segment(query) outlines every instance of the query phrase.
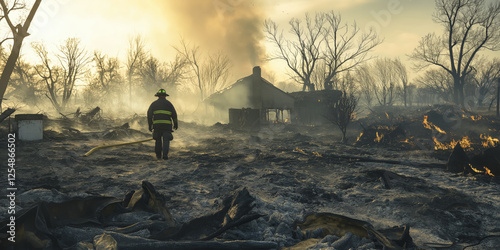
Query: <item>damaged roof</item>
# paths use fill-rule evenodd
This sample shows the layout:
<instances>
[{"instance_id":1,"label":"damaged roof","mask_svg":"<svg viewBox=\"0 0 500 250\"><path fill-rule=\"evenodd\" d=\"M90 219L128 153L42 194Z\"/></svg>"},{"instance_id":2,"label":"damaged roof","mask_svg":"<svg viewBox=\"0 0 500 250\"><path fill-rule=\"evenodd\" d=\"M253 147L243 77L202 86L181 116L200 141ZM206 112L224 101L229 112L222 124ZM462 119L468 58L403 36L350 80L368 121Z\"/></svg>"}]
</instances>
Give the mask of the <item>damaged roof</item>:
<instances>
[{"instance_id":1,"label":"damaged roof","mask_svg":"<svg viewBox=\"0 0 500 250\"><path fill-rule=\"evenodd\" d=\"M256 66L253 70L253 74L238 80L233 85L226 89L216 93L207 98L207 102L215 107L223 109L232 108L240 109L241 108L268 109L292 109L295 101L293 97L281 90L262 77L260 67Z\"/></svg>"}]
</instances>

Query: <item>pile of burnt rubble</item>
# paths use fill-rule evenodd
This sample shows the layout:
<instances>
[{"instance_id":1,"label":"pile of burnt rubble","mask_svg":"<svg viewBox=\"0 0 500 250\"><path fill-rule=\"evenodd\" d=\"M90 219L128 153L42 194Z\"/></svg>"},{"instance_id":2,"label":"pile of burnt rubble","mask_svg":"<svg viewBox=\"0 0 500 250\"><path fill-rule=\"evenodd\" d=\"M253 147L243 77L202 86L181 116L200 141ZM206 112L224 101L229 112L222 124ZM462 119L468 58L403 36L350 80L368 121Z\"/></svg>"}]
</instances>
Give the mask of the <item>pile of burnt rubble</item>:
<instances>
[{"instance_id":1,"label":"pile of burnt rubble","mask_svg":"<svg viewBox=\"0 0 500 250\"><path fill-rule=\"evenodd\" d=\"M1 249L59 249L63 248L80 249L190 249L300 249L308 248L315 249L330 247L337 249L377 249L410 249L415 247L409 232L410 227L405 225L386 229L375 229L370 223L331 213L311 213L287 228L283 228L283 222L274 230L287 234L288 239L287 243L261 240L261 238L239 240L227 232L256 220L266 224L272 224L270 216L254 212L255 199L246 188L239 188L225 198L217 211L179 224L166 207L168 198L156 191L151 183L144 181L140 190L128 192L122 200L113 197L91 196L68 197L53 191L45 191L52 194L52 201L38 201L22 211L16 220L15 234L16 238L15 244L9 240L9 226L2 228L0 235ZM33 197L40 197L36 190L31 190Z\"/></svg>"},{"instance_id":2,"label":"pile of burnt rubble","mask_svg":"<svg viewBox=\"0 0 500 250\"><path fill-rule=\"evenodd\" d=\"M118 140L133 138L140 138L149 137L152 135L131 128L130 124L132 123L141 125L145 128L147 128L146 117L135 115L129 118L123 119L122 124L117 126L115 125L121 121L117 119L113 120L102 117L102 109L97 107L85 112L81 112L79 108L75 113L65 115L61 114L61 117L54 119L44 116L44 124L45 128L44 133L44 140L54 141L69 140L82 140L95 139Z\"/></svg>"},{"instance_id":3,"label":"pile of burnt rubble","mask_svg":"<svg viewBox=\"0 0 500 250\"><path fill-rule=\"evenodd\" d=\"M447 161L446 169L454 173L475 174L484 174L496 177L500 176L500 143L499 139L500 131L500 123L497 118L486 117L449 105L437 105L427 109L415 111L411 116L396 115L389 112L374 112L364 119L360 120L363 130L355 142L355 146L366 147L384 147L399 150L432 150L436 159Z\"/></svg>"}]
</instances>

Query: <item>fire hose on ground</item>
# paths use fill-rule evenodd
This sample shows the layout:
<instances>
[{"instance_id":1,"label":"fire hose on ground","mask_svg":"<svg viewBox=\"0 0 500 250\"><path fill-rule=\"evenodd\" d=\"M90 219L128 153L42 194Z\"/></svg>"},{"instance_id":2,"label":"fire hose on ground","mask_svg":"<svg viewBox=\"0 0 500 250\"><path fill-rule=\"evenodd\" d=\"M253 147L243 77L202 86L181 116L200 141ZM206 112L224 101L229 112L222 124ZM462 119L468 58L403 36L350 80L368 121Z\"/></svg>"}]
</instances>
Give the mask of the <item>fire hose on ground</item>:
<instances>
[{"instance_id":1,"label":"fire hose on ground","mask_svg":"<svg viewBox=\"0 0 500 250\"><path fill-rule=\"evenodd\" d=\"M84 156L88 156L94 152L98 150L111 147L115 147L129 145L137 144L153 140L153 138L148 138L150 139L146 139L132 142L128 142L115 144L99 146L92 148L91 150L84 154Z\"/></svg>"}]
</instances>

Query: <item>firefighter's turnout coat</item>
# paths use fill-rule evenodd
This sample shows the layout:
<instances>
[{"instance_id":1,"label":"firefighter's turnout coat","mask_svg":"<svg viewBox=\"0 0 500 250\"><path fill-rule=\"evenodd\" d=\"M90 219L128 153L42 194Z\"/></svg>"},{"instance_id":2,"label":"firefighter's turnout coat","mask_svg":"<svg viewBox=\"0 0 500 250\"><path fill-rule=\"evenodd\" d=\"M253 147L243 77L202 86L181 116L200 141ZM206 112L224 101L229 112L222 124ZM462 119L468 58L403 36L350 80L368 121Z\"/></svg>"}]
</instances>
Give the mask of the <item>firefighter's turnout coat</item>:
<instances>
[{"instance_id":1,"label":"firefighter's turnout coat","mask_svg":"<svg viewBox=\"0 0 500 250\"><path fill-rule=\"evenodd\" d=\"M159 98L159 99L153 102L150 106L147 113L148 124L150 129L152 128L157 131L160 130L170 132L172 132L172 122L177 125L177 114L175 109L171 102L163 98Z\"/></svg>"}]
</instances>

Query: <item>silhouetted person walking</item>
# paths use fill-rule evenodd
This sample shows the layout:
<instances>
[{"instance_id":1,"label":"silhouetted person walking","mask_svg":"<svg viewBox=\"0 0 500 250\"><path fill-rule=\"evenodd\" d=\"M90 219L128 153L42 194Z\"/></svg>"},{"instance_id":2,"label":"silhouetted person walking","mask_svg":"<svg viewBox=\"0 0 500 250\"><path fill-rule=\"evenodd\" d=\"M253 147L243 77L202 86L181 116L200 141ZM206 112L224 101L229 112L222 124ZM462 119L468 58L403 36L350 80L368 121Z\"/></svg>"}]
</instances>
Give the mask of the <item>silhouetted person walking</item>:
<instances>
[{"instance_id":1,"label":"silhouetted person walking","mask_svg":"<svg viewBox=\"0 0 500 250\"><path fill-rule=\"evenodd\" d=\"M167 160L168 158L169 146L170 140L173 140L172 128L177 130L178 126L177 114L174 107L170 101L166 100L166 96L169 96L164 89L160 89L155 95L159 98L151 104L147 112L147 116L149 128L150 131L153 131L153 137L155 140L155 151L157 159L160 160L162 159Z\"/></svg>"}]
</instances>

